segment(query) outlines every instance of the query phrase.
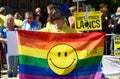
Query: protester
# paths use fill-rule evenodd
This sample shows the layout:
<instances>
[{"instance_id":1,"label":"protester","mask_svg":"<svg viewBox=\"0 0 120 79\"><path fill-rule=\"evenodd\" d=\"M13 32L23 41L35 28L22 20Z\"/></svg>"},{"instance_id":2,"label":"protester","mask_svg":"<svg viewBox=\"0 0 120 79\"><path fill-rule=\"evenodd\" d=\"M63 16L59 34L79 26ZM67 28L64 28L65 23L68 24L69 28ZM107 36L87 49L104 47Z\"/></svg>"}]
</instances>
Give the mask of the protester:
<instances>
[{"instance_id":1,"label":"protester","mask_svg":"<svg viewBox=\"0 0 120 79\"><path fill-rule=\"evenodd\" d=\"M18 12L14 14L15 21L15 25L16 25L20 28L22 28L22 20L23 18Z\"/></svg>"},{"instance_id":2,"label":"protester","mask_svg":"<svg viewBox=\"0 0 120 79\"><path fill-rule=\"evenodd\" d=\"M102 32L105 32L107 34L112 33L110 32L111 30L112 24L112 20L109 13L108 8L104 7L101 9L101 12L102 16L101 14L102 20ZM110 46L111 36L107 36L105 39L105 45L104 54L110 55Z\"/></svg>"},{"instance_id":3,"label":"protester","mask_svg":"<svg viewBox=\"0 0 120 79\"><path fill-rule=\"evenodd\" d=\"M21 14L17 12L14 14L14 18L16 19L23 20L23 18Z\"/></svg>"},{"instance_id":4,"label":"protester","mask_svg":"<svg viewBox=\"0 0 120 79\"><path fill-rule=\"evenodd\" d=\"M5 56L6 54L7 67L8 73L8 77L17 77L17 70L18 60L18 56L10 56L8 55L7 42L7 31L12 31L16 30L14 29L19 27L15 25L14 24L14 18L11 14L7 14L9 15L6 15L4 23L4 27L3 25L2 28L0 30L0 38L2 43L3 41ZM11 41L12 41L12 40L11 39Z\"/></svg>"},{"instance_id":5,"label":"protester","mask_svg":"<svg viewBox=\"0 0 120 79\"><path fill-rule=\"evenodd\" d=\"M112 29L114 29L110 32L113 34L120 34L120 7L118 7L115 13L111 15L111 16L113 23ZM111 38L110 49L111 55L114 55L114 36L112 34Z\"/></svg>"},{"instance_id":6,"label":"protester","mask_svg":"<svg viewBox=\"0 0 120 79\"><path fill-rule=\"evenodd\" d=\"M57 5L50 4L47 6L47 10L48 16L46 26L47 27L49 28L51 25L50 20L51 16L54 12L59 11L56 6Z\"/></svg>"},{"instance_id":7,"label":"protester","mask_svg":"<svg viewBox=\"0 0 120 79\"><path fill-rule=\"evenodd\" d=\"M0 28L3 26L6 13L6 9L3 7L1 7L0 10ZM5 61L5 57L3 49L3 46L1 42L0 43L0 49L1 61L1 68L4 68L4 63L7 63Z\"/></svg>"},{"instance_id":8,"label":"protester","mask_svg":"<svg viewBox=\"0 0 120 79\"><path fill-rule=\"evenodd\" d=\"M37 7L35 10L36 15L40 16L39 17L38 23L39 22L43 23L41 24L41 28L43 28L44 27L47 20L48 14L45 12L40 9L42 8Z\"/></svg>"},{"instance_id":9,"label":"protester","mask_svg":"<svg viewBox=\"0 0 120 79\"><path fill-rule=\"evenodd\" d=\"M48 32L61 33L77 33L77 31L67 26L65 26L65 19L63 18L65 18L63 14L59 11L57 11L53 13L50 18L51 26L48 28L41 29L40 31Z\"/></svg>"},{"instance_id":10,"label":"protester","mask_svg":"<svg viewBox=\"0 0 120 79\"><path fill-rule=\"evenodd\" d=\"M103 3L102 2L99 6L101 13L103 9L104 8L108 8L107 4Z\"/></svg>"},{"instance_id":11,"label":"protester","mask_svg":"<svg viewBox=\"0 0 120 79\"><path fill-rule=\"evenodd\" d=\"M71 28L75 28L75 20L74 13L77 12L77 7L75 6L73 6L69 8L71 13L71 15L68 19L69 24Z\"/></svg>"},{"instance_id":12,"label":"protester","mask_svg":"<svg viewBox=\"0 0 120 79\"><path fill-rule=\"evenodd\" d=\"M114 33L119 34L120 34L120 7L118 7L116 13L115 13L113 17L112 15L112 19L114 20L114 28L113 29Z\"/></svg>"},{"instance_id":13,"label":"protester","mask_svg":"<svg viewBox=\"0 0 120 79\"><path fill-rule=\"evenodd\" d=\"M109 12L107 8L103 8L101 12L102 14L102 31L108 33L110 33L110 29L112 26L112 20L110 16Z\"/></svg>"},{"instance_id":14,"label":"protester","mask_svg":"<svg viewBox=\"0 0 120 79\"><path fill-rule=\"evenodd\" d=\"M0 10L0 29L2 27L4 23L4 19L6 14L6 9L3 7L1 7Z\"/></svg>"},{"instance_id":15,"label":"protester","mask_svg":"<svg viewBox=\"0 0 120 79\"><path fill-rule=\"evenodd\" d=\"M35 12L35 14L33 14L33 20L36 20L38 22L40 30L42 27L43 29L42 24L39 20L40 16L39 18L39 14L38 16Z\"/></svg>"},{"instance_id":16,"label":"protester","mask_svg":"<svg viewBox=\"0 0 120 79\"><path fill-rule=\"evenodd\" d=\"M33 20L33 13L31 12L26 12L25 15L25 20L23 22L22 26L22 30L39 30L40 29L39 26L38 22L35 20Z\"/></svg>"}]
</instances>

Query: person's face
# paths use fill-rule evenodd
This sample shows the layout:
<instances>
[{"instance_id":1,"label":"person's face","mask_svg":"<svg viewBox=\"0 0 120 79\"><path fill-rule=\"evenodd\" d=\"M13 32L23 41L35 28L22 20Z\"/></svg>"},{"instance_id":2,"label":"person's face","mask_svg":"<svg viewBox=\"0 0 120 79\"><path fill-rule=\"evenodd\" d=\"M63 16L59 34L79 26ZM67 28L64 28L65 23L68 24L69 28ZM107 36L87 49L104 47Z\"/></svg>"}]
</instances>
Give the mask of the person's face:
<instances>
[{"instance_id":1,"label":"person's face","mask_svg":"<svg viewBox=\"0 0 120 79\"><path fill-rule=\"evenodd\" d=\"M41 12L41 9L39 8L38 8L34 11L38 14L42 13Z\"/></svg>"},{"instance_id":2,"label":"person's face","mask_svg":"<svg viewBox=\"0 0 120 79\"><path fill-rule=\"evenodd\" d=\"M74 15L75 10L73 9L69 11L72 13L70 14Z\"/></svg>"},{"instance_id":3,"label":"person's face","mask_svg":"<svg viewBox=\"0 0 120 79\"><path fill-rule=\"evenodd\" d=\"M58 25L57 26L57 29L61 29L64 24L65 21L64 18L58 18L60 19L56 19L54 22L54 24Z\"/></svg>"},{"instance_id":4,"label":"person's face","mask_svg":"<svg viewBox=\"0 0 120 79\"><path fill-rule=\"evenodd\" d=\"M107 15L107 11L103 10L102 11L102 15L105 16Z\"/></svg>"},{"instance_id":5,"label":"person's face","mask_svg":"<svg viewBox=\"0 0 120 79\"><path fill-rule=\"evenodd\" d=\"M32 22L33 18L32 16L26 16L25 18L28 23L30 24Z\"/></svg>"},{"instance_id":6,"label":"person's face","mask_svg":"<svg viewBox=\"0 0 120 79\"><path fill-rule=\"evenodd\" d=\"M11 26L9 27L14 26L14 19L12 18L8 18L7 21L7 26Z\"/></svg>"}]
</instances>

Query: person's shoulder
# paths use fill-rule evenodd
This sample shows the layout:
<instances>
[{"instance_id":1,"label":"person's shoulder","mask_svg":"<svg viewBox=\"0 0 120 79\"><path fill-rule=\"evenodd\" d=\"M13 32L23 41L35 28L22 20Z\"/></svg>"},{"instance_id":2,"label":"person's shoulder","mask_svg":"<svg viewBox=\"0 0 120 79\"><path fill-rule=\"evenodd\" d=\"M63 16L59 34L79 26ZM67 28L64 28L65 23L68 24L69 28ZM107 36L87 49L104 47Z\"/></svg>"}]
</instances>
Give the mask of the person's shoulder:
<instances>
[{"instance_id":1,"label":"person's shoulder","mask_svg":"<svg viewBox=\"0 0 120 79\"><path fill-rule=\"evenodd\" d=\"M23 24L27 22L26 20L23 20L22 24L23 22Z\"/></svg>"},{"instance_id":2,"label":"person's shoulder","mask_svg":"<svg viewBox=\"0 0 120 79\"><path fill-rule=\"evenodd\" d=\"M48 32L50 30L47 28L43 28L38 31L44 32Z\"/></svg>"},{"instance_id":3,"label":"person's shoulder","mask_svg":"<svg viewBox=\"0 0 120 79\"><path fill-rule=\"evenodd\" d=\"M78 33L78 31L74 29L69 27L70 28L70 32L73 33Z\"/></svg>"},{"instance_id":4,"label":"person's shoulder","mask_svg":"<svg viewBox=\"0 0 120 79\"><path fill-rule=\"evenodd\" d=\"M0 33L5 32L6 32L6 27L4 26L3 25L0 29Z\"/></svg>"},{"instance_id":5,"label":"person's shoulder","mask_svg":"<svg viewBox=\"0 0 120 79\"><path fill-rule=\"evenodd\" d=\"M15 19L15 23L22 23L23 21L19 19Z\"/></svg>"},{"instance_id":6,"label":"person's shoulder","mask_svg":"<svg viewBox=\"0 0 120 79\"><path fill-rule=\"evenodd\" d=\"M35 19L34 21L33 19L32 24L38 24L38 23Z\"/></svg>"},{"instance_id":7,"label":"person's shoulder","mask_svg":"<svg viewBox=\"0 0 120 79\"><path fill-rule=\"evenodd\" d=\"M7 27L3 26L0 28L3 29Z\"/></svg>"},{"instance_id":8,"label":"person's shoulder","mask_svg":"<svg viewBox=\"0 0 120 79\"><path fill-rule=\"evenodd\" d=\"M4 21L0 16L0 29L4 23Z\"/></svg>"},{"instance_id":9,"label":"person's shoulder","mask_svg":"<svg viewBox=\"0 0 120 79\"><path fill-rule=\"evenodd\" d=\"M77 33L79 32L74 29L68 26L64 26L63 28L66 32L71 33Z\"/></svg>"},{"instance_id":10,"label":"person's shoulder","mask_svg":"<svg viewBox=\"0 0 120 79\"><path fill-rule=\"evenodd\" d=\"M52 27L51 26L51 22L47 22L46 24L46 28Z\"/></svg>"},{"instance_id":11,"label":"person's shoulder","mask_svg":"<svg viewBox=\"0 0 120 79\"><path fill-rule=\"evenodd\" d=\"M5 17L5 16L1 14L0 15L1 19L3 19L4 21Z\"/></svg>"},{"instance_id":12,"label":"person's shoulder","mask_svg":"<svg viewBox=\"0 0 120 79\"><path fill-rule=\"evenodd\" d=\"M38 22L36 20L32 20L32 22Z\"/></svg>"},{"instance_id":13,"label":"person's shoulder","mask_svg":"<svg viewBox=\"0 0 120 79\"><path fill-rule=\"evenodd\" d=\"M51 26L52 27L46 27L42 29L38 30L40 31L45 32L52 32L56 33L57 31L57 29Z\"/></svg>"},{"instance_id":14,"label":"person's shoulder","mask_svg":"<svg viewBox=\"0 0 120 79\"><path fill-rule=\"evenodd\" d=\"M15 22L23 22L23 21L19 19L15 19Z\"/></svg>"}]
</instances>

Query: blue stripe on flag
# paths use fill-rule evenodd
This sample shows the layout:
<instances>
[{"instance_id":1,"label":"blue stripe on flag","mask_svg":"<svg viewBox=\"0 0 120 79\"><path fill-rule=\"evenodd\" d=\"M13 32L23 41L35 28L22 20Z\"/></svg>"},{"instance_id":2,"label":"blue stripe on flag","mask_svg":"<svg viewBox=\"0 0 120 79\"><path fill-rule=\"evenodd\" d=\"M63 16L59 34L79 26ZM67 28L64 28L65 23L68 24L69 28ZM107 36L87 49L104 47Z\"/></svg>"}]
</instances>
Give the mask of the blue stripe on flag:
<instances>
[{"instance_id":1,"label":"blue stripe on flag","mask_svg":"<svg viewBox=\"0 0 120 79\"><path fill-rule=\"evenodd\" d=\"M46 68L35 66L26 65L20 64L19 68L20 67L19 73L20 72L21 73L34 75L41 76L55 76L56 77L60 75L55 74L50 68ZM82 76L94 74L101 71L101 64L97 65L86 67L80 68L76 68L70 73L71 74L65 75L66 77L71 76Z\"/></svg>"}]
</instances>

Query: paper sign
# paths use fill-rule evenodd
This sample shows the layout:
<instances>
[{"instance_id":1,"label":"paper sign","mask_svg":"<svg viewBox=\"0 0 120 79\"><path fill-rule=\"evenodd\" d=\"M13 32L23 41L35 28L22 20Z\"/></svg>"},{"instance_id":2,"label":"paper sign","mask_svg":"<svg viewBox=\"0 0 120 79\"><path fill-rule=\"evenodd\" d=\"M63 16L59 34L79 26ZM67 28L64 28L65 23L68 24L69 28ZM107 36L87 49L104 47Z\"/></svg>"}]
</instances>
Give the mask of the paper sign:
<instances>
[{"instance_id":1,"label":"paper sign","mask_svg":"<svg viewBox=\"0 0 120 79\"><path fill-rule=\"evenodd\" d=\"M13 56L14 55L18 55L18 48L17 39L16 32L14 31L8 31L7 34L7 45L8 51L8 55Z\"/></svg>"},{"instance_id":2,"label":"paper sign","mask_svg":"<svg viewBox=\"0 0 120 79\"><path fill-rule=\"evenodd\" d=\"M93 31L98 30L102 30L102 26L101 13L100 11L88 11L90 12L85 13L87 12L77 12L74 14L75 20L75 29L79 31L91 31L92 30Z\"/></svg>"},{"instance_id":3,"label":"paper sign","mask_svg":"<svg viewBox=\"0 0 120 79\"><path fill-rule=\"evenodd\" d=\"M115 34L114 41L114 55L116 56L120 56L120 34L116 35Z\"/></svg>"}]
</instances>

